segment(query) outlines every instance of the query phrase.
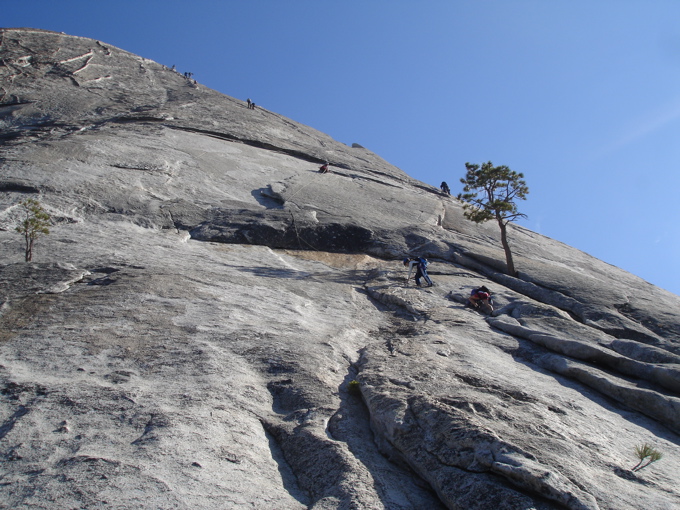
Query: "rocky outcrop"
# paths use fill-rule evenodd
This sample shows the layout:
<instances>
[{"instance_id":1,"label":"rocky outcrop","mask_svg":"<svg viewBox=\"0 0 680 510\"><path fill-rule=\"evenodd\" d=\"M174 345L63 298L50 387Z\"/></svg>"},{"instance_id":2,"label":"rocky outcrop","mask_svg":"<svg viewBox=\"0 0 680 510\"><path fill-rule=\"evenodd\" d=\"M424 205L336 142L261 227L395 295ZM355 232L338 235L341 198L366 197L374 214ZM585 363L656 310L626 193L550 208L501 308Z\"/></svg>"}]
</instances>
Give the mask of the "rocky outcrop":
<instances>
[{"instance_id":1,"label":"rocky outcrop","mask_svg":"<svg viewBox=\"0 0 680 510\"><path fill-rule=\"evenodd\" d=\"M680 298L571 247L514 225L509 234L520 275L503 275L504 257L494 225L476 225L464 220L459 202L410 177L361 146L348 147L315 130L260 107L255 110L156 63L98 41L31 29L0 30L0 351L0 501L13 508L252 508L671 509L680 505L677 483L680 382ZM53 219L50 235L37 240L33 264L23 262L22 237L13 230L20 220L17 204L27 196L39 199ZM429 257L434 287L418 288L406 282L401 259L405 254ZM493 290L497 310L488 318L463 306L470 289L483 283ZM634 447L646 443L664 453L663 459L637 472ZM329 160L331 173L316 171Z\"/></svg>"}]
</instances>

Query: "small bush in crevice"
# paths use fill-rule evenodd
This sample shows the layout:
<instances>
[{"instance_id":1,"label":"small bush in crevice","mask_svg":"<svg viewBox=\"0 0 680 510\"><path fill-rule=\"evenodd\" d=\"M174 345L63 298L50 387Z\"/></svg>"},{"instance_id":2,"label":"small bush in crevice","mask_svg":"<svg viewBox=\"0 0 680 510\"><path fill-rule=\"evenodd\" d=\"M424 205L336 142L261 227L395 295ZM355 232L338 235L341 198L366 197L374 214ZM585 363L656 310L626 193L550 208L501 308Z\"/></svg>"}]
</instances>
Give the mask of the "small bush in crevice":
<instances>
[{"instance_id":1,"label":"small bush in crevice","mask_svg":"<svg viewBox=\"0 0 680 510\"><path fill-rule=\"evenodd\" d=\"M357 396L361 395L361 387L360 382L356 380L353 380L348 383L348 393L351 395Z\"/></svg>"}]
</instances>

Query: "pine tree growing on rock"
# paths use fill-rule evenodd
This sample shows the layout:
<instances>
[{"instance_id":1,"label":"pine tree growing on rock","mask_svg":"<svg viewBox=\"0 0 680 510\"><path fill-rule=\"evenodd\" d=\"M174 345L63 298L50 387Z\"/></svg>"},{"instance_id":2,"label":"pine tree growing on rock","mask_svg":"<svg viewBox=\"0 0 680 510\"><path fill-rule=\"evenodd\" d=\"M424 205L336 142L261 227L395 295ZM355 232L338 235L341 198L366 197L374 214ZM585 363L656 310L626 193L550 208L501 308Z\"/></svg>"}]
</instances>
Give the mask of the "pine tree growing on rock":
<instances>
[{"instance_id":1,"label":"pine tree growing on rock","mask_svg":"<svg viewBox=\"0 0 680 510\"><path fill-rule=\"evenodd\" d=\"M25 241L25 261L29 263L32 259L34 241L40 236L49 234L50 216L36 199L26 199L19 204L24 208L25 218L17 228L16 226L16 231L24 235Z\"/></svg>"},{"instance_id":2,"label":"pine tree growing on rock","mask_svg":"<svg viewBox=\"0 0 680 510\"><path fill-rule=\"evenodd\" d=\"M495 218L500 228L502 245L506 256L507 272L510 276L517 276L509 244L507 238L507 224L511 221L520 217L527 218L525 214L518 212L515 200L525 200L529 190L522 173L518 173L505 166L494 167L491 161L481 165L465 163L467 171L465 178L461 178L460 182L464 184L463 193L458 194L458 198L464 202L464 216L468 219L477 223L482 223Z\"/></svg>"}]
</instances>

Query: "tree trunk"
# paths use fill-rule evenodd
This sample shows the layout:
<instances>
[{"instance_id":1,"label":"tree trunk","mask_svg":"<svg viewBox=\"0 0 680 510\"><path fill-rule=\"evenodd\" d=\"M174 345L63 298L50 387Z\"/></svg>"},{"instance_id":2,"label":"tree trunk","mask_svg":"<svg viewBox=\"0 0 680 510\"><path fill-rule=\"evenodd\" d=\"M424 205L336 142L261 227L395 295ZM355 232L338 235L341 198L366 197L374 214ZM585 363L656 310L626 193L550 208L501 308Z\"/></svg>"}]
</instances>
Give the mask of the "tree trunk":
<instances>
[{"instance_id":1,"label":"tree trunk","mask_svg":"<svg viewBox=\"0 0 680 510\"><path fill-rule=\"evenodd\" d=\"M26 239L25 261L28 262L32 261L32 251L34 239L29 237L27 234Z\"/></svg>"},{"instance_id":2,"label":"tree trunk","mask_svg":"<svg viewBox=\"0 0 680 510\"><path fill-rule=\"evenodd\" d=\"M501 240L504 251L505 252L507 268L507 274L513 277L517 276L509 244L507 238L507 224L501 219L497 218L500 229L501 235Z\"/></svg>"}]
</instances>

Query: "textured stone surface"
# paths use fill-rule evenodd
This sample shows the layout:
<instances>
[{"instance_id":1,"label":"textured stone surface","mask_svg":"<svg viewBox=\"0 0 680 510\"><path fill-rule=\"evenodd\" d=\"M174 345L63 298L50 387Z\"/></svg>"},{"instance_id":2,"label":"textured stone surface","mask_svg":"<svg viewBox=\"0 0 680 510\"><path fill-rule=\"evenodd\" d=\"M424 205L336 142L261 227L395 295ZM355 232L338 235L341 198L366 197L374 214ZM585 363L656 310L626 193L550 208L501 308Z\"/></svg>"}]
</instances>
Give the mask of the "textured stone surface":
<instances>
[{"instance_id":1,"label":"textured stone surface","mask_svg":"<svg viewBox=\"0 0 680 510\"><path fill-rule=\"evenodd\" d=\"M311 128L208 89L156 63L93 40L28 29L0 31L0 508L251 508L672 509L680 506L677 478L680 400L680 298L559 242L519 227L509 229L520 277L503 276L503 254L495 227L465 222L458 201L412 178L359 145L348 147ZM24 263L17 204L26 197L39 198L54 220L50 235L37 240L33 264ZM407 254L429 256L434 287L420 289L406 284L401 258ZM481 283L493 290L498 309L491 318L463 308L464 295ZM634 447L647 442L665 454L661 460L636 473ZM328 159L332 173L319 175L317 166ZM348 391L352 380L360 382L360 396Z\"/></svg>"}]
</instances>

